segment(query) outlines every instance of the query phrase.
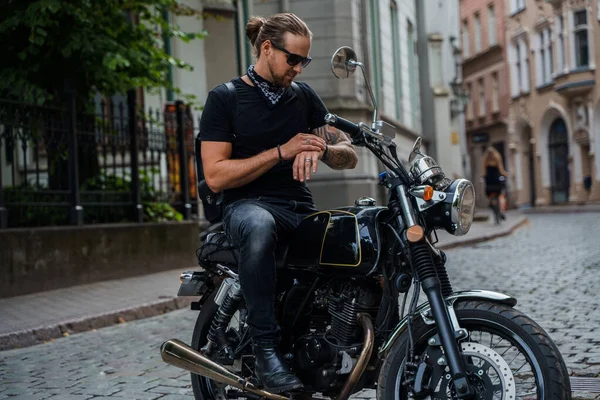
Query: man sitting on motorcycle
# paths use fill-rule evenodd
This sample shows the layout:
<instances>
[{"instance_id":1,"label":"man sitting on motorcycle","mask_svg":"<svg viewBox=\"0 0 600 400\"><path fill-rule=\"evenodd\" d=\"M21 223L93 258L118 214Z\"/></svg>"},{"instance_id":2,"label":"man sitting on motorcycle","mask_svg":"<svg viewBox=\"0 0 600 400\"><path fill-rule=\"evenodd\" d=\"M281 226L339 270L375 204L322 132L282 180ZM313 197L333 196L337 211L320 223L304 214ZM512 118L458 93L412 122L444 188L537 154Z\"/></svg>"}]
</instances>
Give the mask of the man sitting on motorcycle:
<instances>
[{"instance_id":1,"label":"man sitting on motorcycle","mask_svg":"<svg viewBox=\"0 0 600 400\"><path fill-rule=\"evenodd\" d=\"M257 58L255 65L249 67L246 75L233 79L236 101L231 101L231 93L225 85L219 85L210 92L206 101L200 124L201 154L206 182L214 193L223 192L223 222L231 243L240 250L239 271L240 282L248 311L248 319L256 362L256 375L268 391L275 393L300 389L303 383L284 366L276 349L279 339L279 329L275 317L275 288L276 276L275 251L277 243L293 231L304 217L316 210L306 182L317 169L318 159L334 169L354 168L357 162L357 155L348 137L343 133L324 124L324 117L328 111L318 95L305 83L292 84L293 80L311 60L309 56L312 34L305 23L293 13L281 13L268 18L252 17L245 28Z\"/></svg>"}]
</instances>

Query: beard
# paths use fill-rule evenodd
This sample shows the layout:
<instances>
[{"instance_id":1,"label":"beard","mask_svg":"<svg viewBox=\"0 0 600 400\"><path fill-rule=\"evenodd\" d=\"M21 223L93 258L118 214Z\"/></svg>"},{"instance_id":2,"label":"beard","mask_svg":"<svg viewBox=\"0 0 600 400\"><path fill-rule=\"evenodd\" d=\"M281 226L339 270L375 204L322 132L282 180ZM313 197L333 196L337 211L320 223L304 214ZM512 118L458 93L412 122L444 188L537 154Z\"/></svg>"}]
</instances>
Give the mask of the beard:
<instances>
[{"instance_id":1,"label":"beard","mask_svg":"<svg viewBox=\"0 0 600 400\"><path fill-rule=\"evenodd\" d=\"M285 87L289 87L293 79L295 78L296 74L293 70L288 70L283 73L279 73L274 69L272 64L268 61L268 66L270 74L273 80L273 84L278 86Z\"/></svg>"}]
</instances>

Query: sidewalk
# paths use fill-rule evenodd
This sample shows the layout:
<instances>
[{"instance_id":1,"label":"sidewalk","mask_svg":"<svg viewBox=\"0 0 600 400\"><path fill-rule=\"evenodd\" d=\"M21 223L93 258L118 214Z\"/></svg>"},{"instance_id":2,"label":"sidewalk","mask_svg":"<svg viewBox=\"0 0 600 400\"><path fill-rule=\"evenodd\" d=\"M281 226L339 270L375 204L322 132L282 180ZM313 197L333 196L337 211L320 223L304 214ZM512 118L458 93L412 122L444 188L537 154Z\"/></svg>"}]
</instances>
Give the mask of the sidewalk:
<instances>
[{"instance_id":1,"label":"sidewalk","mask_svg":"<svg viewBox=\"0 0 600 400\"><path fill-rule=\"evenodd\" d=\"M467 235L458 237L452 235L442 230L437 231L439 241L436 246L441 249L444 250L460 246L470 245L508 235L513 232L528 221L526 217L517 211L510 211L506 213L506 219L500 225L496 225L492 222L493 218L490 211L486 210L478 210L476 216L481 216L489 215L488 221L474 222Z\"/></svg>"},{"instance_id":2,"label":"sidewalk","mask_svg":"<svg viewBox=\"0 0 600 400\"><path fill-rule=\"evenodd\" d=\"M116 324L157 315L178 309L188 307L193 298L184 297L180 298L175 297L179 286L179 276L182 271L199 268L191 264L174 270L125 279L107 281L4 299L0 299L0 351L37 344L74 333L87 331ZM471 244L510 234L527 221L526 217L516 212L507 214L507 219L499 227L488 221L475 222L467 236L455 237L444 232L438 231L439 240L438 247L444 249Z\"/></svg>"}]
</instances>

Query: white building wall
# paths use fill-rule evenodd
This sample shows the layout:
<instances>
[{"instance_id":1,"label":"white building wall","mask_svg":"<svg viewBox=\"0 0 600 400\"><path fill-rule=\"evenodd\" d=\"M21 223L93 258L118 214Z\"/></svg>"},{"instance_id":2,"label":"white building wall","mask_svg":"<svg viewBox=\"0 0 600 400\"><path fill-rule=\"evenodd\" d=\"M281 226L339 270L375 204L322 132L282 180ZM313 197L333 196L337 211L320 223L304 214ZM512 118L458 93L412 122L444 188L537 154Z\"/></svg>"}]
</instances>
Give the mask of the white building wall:
<instances>
[{"instance_id":1,"label":"white building wall","mask_svg":"<svg viewBox=\"0 0 600 400\"><path fill-rule=\"evenodd\" d=\"M454 45L460 47L460 24L458 0L447 0L443 2L423 2L424 17L418 20L425 21L424 29L428 43L428 71L421 71L421 73L429 73L429 86L420 89L434 92L430 115L435 116L434 131L434 138L436 149L435 157L448 176L469 176L469 172L463 169L463 154L467 159L466 137L462 121L463 113L453 118L450 111L450 104L453 98L450 86L450 82L455 79L462 80L461 71L455 67L451 37L455 38ZM427 107L422 112L427 114Z\"/></svg>"}]
</instances>

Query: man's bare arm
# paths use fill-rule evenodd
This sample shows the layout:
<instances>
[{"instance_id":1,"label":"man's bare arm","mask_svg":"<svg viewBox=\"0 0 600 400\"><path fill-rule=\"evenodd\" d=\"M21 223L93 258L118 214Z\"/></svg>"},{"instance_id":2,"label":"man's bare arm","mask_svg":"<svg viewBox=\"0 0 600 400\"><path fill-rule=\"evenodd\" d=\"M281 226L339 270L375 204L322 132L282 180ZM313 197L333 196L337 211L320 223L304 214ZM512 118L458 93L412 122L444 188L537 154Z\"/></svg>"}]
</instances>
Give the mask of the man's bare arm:
<instances>
[{"instance_id":1,"label":"man's bare arm","mask_svg":"<svg viewBox=\"0 0 600 400\"><path fill-rule=\"evenodd\" d=\"M325 141L310 134L299 133L278 149L274 148L267 150L247 159L231 159L232 149L232 144L228 142L202 141L201 155L206 183L213 192L219 192L224 190L243 186L253 181L275 166L280 160L280 152L282 160L289 160L295 158L297 154L308 151L314 151L319 152L325 150Z\"/></svg>"},{"instance_id":2,"label":"man's bare arm","mask_svg":"<svg viewBox=\"0 0 600 400\"><path fill-rule=\"evenodd\" d=\"M232 147L231 143L225 142L216 142L206 141L202 143L201 153L206 183L213 192L217 193L224 190L243 186L253 181L272 168L279 162L279 156L276 148L270 149L246 159L230 159L232 151Z\"/></svg>"},{"instance_id":3,"label":"man's bare arm","mask_svg":"<svg viewBox=\"0 0 600 400\"><path fill-rule=\"evenodd\" d=\"M319 128L314 129L312 133L324 139L328 145L328 149L322 160L327 165L331 168L336 170L347 169L352 169L357 165L358 157L353 145L347 135L343 132L335 128L328 125L324 125Z\"/></svg>"}]
</instances>

